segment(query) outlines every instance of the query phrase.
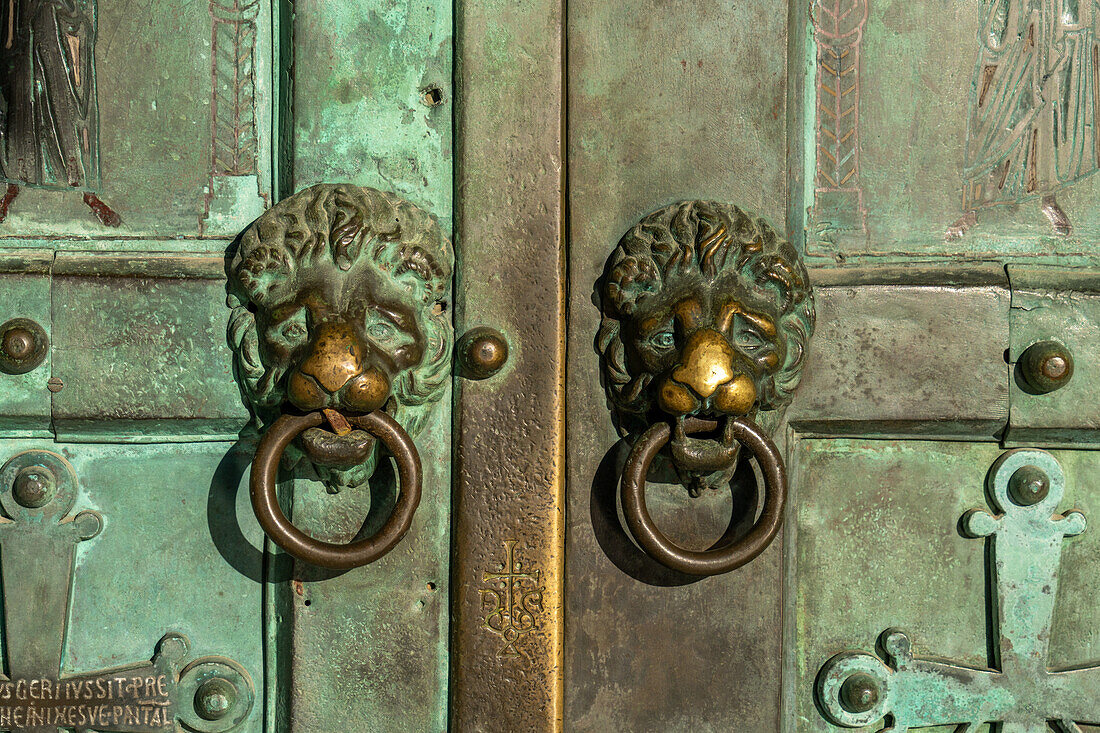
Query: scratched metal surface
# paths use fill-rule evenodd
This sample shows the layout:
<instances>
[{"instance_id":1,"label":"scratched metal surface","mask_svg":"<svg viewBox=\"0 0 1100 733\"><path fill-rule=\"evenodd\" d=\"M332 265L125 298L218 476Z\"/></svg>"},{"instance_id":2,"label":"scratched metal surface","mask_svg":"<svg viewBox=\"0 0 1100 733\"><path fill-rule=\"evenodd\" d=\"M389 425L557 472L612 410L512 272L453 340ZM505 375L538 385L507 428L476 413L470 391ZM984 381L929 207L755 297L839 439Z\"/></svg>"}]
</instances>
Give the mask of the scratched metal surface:
<instances>
[{"instance_id":1,"label":"scratched metal surface","mask_svg":"<svg viewBox=\"0 0 1100 733\"><path fill-rule=\"evenodd\" d=\"M563 538L565 394L564 382L565 266L562 137L563 133L562 4L559 0L517 3L507 0L469 0L458 3L457 129L459 144L456 213L456 333L482 325L498 329L509 343L509 359L500 373L481 382L456 377L453 640L451 728L457 731L553 731L561 730ZM523 576L514 581L491 576L514 573ZM509 594L525 612L513 614Z\"/></svg>"},{"instance_id":2,"label":"scratched metal surface","mask_svg":"<svg viewBox=\"0 0 1100 733\"><path fill-rule=\"evenodd\" d=\"M623 462L598 375L598 359L593 345L599 321L592 290L607 257L627 228L648 212L683 199L712 199L735 203L781 226L785 218L786 15L765 4L701 1L685 6L650 0L635 3L571 2L568 6L570 281L568 384L569 403L566 559L565 729L576 731L633 730L701 731L774 729L778 725L781 539L755 561L737 572L684 585L640 561L635 547L617 531L613 470ZM662 526L682 537L696 524L716 540L729 517L730 497L694 502L670 489L663 497Z\"/></svg>"}]
</instances>

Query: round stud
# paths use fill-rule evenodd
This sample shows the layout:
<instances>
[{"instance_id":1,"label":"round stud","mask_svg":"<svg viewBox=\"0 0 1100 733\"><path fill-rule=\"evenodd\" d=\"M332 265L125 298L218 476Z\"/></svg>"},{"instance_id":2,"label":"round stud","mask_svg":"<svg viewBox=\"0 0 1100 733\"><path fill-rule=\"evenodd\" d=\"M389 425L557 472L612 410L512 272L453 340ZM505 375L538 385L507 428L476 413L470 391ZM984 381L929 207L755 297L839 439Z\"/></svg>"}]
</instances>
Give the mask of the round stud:
<instances>
[{"instance_id":1,"label":"round stud","mask_svg":"<svg viewBox=\"0 0 1100 733\"><path fill-rule=\"evenodd\" d=\"M51 470L41 465L33 465L22 468L17 474L12 486L12 495L21 506L28 508L40 508L52 500L57 490L57 479Z\"/></svg>"},{"instance_id":2,"label":"round stud","mask_svg":"<svg viewBox=\"0 0 1100 733\"><path fill-rule=\"evenodd\" d=\"M1008 488L1009 497L1019 506L1032 506L1042 501L1048 496L1050 489L1050 480L1046 473L1036 466L1026 465L1015 471L1009 479Z\"/></svg>"},{"instance_id":3,"label":"round stud","mask_svg":"<svg viewBox=\"0 0 1100 733\"><path fill-rule=\"evenodd\" d=\"M1043 341L1032 345L1024 351L1019 360L1020 375L1028 390L1036 394L1045 394L1059 389L1067 384L1072 377L1074 369L1073 357L1065 346L1055 341Z\"/></svg>"},{"instance_id":4,"label":"round stud","mask_svg":"<svg viewBox=\"0 0 1100 733\"><path fill-rule=\"evenodd\" d=\"M485 327L478 327L466 332L458 342L457 349L459 370L463 377L473 380L482 380L497 374L507 361L509 353L508 344L501 333L493 329Z\"/></svg>"},{"instance_id":5,"label":"round stud","mask_svg":"<svg viewBox=\"0 0 1100 733\"><path fill-rule=\"evenodd\" d=\"M0 371L10 374L22 374L37 368L45 360L49 344L47 335L43 328L33 321L25 318L15 318L0 325Z\"/></svg>"},{"instance_id":6,"label":"round stud","mask_svg":"<svg viewBox=\"0 0 1100 733\"><path fill-rule=\"evenodd\" d=\"M236 705L238 694L236 687L229 681L220 677L213 677L200 684L195 693L194 702L196 713L205 720L210 721L219 720L225 717Z\"/></svg>"},{"instance_id":7,"label":"round stud","mask_svg":"<svg viewBox=\"0 0 1100 733\"><path fill-rule=\"evenodd\" d=\"M879 703L879 690L875 679L865 673L857 673L851 675L842 683L839 694L841 706L850 713L864 713L870 711Z\"/></svg>"}]
</instances>

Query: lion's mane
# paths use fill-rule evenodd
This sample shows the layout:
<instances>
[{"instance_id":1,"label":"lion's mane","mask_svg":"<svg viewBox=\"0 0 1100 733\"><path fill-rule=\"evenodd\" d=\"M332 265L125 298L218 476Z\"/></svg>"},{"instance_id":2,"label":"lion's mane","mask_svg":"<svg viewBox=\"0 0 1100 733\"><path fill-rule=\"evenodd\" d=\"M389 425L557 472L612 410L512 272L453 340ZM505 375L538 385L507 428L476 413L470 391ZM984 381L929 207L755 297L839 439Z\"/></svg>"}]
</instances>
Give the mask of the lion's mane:
<instances>
[{"instance_id":1,"label":"lion's mane","mask_svg":"<svg viewBox=\"0 0 1100 733\"><path fill-rule=\"evenodd\" d=\"M450 296L452 247L429 214L395 195L369 188L345 184L314 186L277 204L251 224L241 236L229 267L228 304L232 310L228 331L229 344L234 354L234 373L259 430L269 418L264 412L278 407L286 396L279 382L288 365L265 365L262 361L255 314L256 308L280 302L296 287L295 273L324 258L330 258L341 270L348 271L359 258L369 258L419 305L418 314L428 346L422 364L396 376L391 393L402 413L404 427L412 436L420 431L432 404L444 395L449 376L453 334L447 305Z\"/></svg>"},{"instance_id":2,"label":"lion's mane","mask_svg":"<svg viewBox=\"0 0 1100 733\"><path fill-rule=\"evenodd\" d=\"M764 220L732 205L708 201L682 201L648 215L623 236L610 258L598 287L602 303L602 320L595 345L601 357L601 375L620 434L632 431L631 418L649 412L652 400L647 388L657 374L634 373L628 363L621 335L621 320L630 316L639 300L660 291L672 276L693 269L712 279L733 269L751 291L776 303L780 316L777 328L786 344L786 357L779 370L758 385L758 405L763 411L779 411L787 405L800 380L807 344L814 328L815 314L808 274L795 249Z\"/></svg>"}]
</instances>

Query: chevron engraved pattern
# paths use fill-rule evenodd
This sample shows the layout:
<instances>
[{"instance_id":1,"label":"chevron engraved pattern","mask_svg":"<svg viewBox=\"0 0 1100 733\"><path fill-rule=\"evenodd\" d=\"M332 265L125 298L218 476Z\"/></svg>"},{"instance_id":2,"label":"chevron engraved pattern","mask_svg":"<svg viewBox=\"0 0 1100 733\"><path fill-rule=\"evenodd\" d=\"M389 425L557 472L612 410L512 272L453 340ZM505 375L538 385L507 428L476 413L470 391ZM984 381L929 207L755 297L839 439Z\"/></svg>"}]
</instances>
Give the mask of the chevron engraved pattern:
<instances>
[{"instance_id":1,"label":"chevron engraved pattern","mask_svg":"<svg viewBox=\"0 0 1100 733\"><path fill-rule=\"evenodd\" d=\"M859 63L862 32L868 13L868 0L813 0L812 16L818 48L817 83L817 189L827 191L859 189Z\"/></svg>"},{"instance_id":2,"label":"chevron engraved pattern","mask_svg":"<svg viewBox=\"0 0 1100 733\"><path fill-rule=\"evenodd\" d=\"M213 76L213 151L212 174L216 176L237 176L255 173L257 162L257 136L254 104L255 96L254 56L257 32L255 21L260 0L211 0L211 13L214 21L212 42Z\"/></svg>"}]
</instances>

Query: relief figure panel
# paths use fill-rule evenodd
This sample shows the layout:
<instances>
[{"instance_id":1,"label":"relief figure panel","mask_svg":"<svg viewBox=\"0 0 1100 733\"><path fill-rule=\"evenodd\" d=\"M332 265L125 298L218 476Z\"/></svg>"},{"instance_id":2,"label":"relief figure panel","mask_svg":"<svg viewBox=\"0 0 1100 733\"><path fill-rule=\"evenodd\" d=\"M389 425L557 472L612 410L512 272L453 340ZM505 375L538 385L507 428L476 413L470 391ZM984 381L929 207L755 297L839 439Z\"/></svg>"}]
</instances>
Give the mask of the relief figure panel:
<instances>
[{"instance_id":1,"label":"relief figure panel","mask_svg":"<svg viewBox=\"0 0 1100 733\"><path fill-rule=\"evenodd\" d=\"M271 122L271 15L268 0L184 0L170 4L108 0L2 0L0 14L0 185L7 186L0 197L0 238L18 246L22 241L49 238L63 248L65 237L115 239L110 247L127 247L119 238L169 239L230 236L262 212L269 200L271 140L256 133Z\"/></svg>"},{"instance_id":2,"label":"relief figure panel","mask_svg":"<svg viewBox=\"0 0 1100 733\"><path fill-rule=\"evenodd\" d=\"M1096 112L1100 99L1100 6L1093 0L972 0L951 4L889 0L814 0L810 8L816 104L808 122L815 143L806 164L815 183L807 224L807 251L842 263L853 257L952 256L1077 257L1086 261L1098 254L1091 242L1100 231L1100 217L1091 203L1100 192L1093 174L1100 166ZM826 173L847 173L849 185L828 185ZM849 109L853 119L835 119ZM843 199L833 189L850 189Z\"/></svg>"}]
</instances>

